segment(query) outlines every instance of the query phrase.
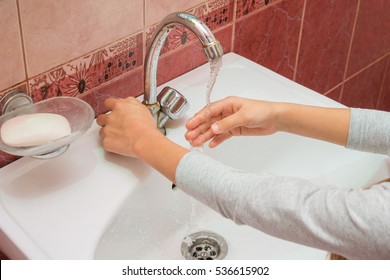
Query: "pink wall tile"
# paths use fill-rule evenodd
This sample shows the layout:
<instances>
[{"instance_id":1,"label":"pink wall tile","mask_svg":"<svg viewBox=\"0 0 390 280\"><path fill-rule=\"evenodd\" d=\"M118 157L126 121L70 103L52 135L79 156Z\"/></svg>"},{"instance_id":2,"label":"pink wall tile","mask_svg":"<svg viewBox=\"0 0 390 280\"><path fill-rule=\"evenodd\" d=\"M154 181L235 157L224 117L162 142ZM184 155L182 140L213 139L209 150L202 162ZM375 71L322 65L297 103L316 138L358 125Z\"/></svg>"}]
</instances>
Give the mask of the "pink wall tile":
<instances>
[{"instance_id":1,"label":"pink wall tile","mask_svg":"<svg viewBox=\"0 0 390 280\"><path fill-rule=\"evenodd\" d=\"M196 42L192 44L165 56L160 59L158 67L157 78L158 84L162 84L191 70L207 62L206 58L202 50L202 48L199 42ZM223 29L215 33L216 38L221 44L224 50L224 54L230 52L231 50L232 27L231 26Z\"/></svg>"},{"instance_id":2,"label":"pink wall tile","mask_svg":"<svg viewBox=\"0 0 390 280\"><path fill-rule=\"evenodd\" d=\"M0 252L0 260L8 260L9 259L4 253Z\"/></svg>"},{"instance_id":3,"label":"pink wall tile","mask_svg":"<svg viewBox=\"0 0 390 280\"><path fill-rule=\"evenodd\" d=\"M76 96L90 103L97 113L106 112L102 102L108 97L118 97L137 96L143 92L143 49L145 45L143 35L148 38L153 28L165 15L178 10L185 10L195 14L207 23L212 30L217 30L216 37L221 42L226 53L230 51L234 42L234 51L291 79L294 75L303 11L306 2L304 26L298 59L297 81L326 94L330 98L340 101L349 106L390 110L390 1L380 0L311 1L307 0L270 0L267 7L263 0L123 0L111 1L107 0L63 1L41 0L0 0L0 30L1 46L0 53L1 65L0 94L17 84L28 89L36 101L58 95ZM193 37L182 28L172 33L159 63L158 80L160 84L176 77L206 62L199 45ZM387 54L389 55L350 79L342 86L342 80L357 3L360 7L352 45L348 75L353 74ZM25 72L16 2L20 5L21 20L27 61L28 79ZM0 151L0 168L18 158Z\"/></svg>"},{"instance_id":4,"label":"pink wall tile","mask_svg":"<svg viewBox=\"0 0 390 280\"><path fill-rule=\"evenodd\" d=\"M111 44L85 56L67 63L33 78L29 80L29 91L34 100L37 101L56 96L72 96L76 97L87 93L94 88L103 84L143 65L143 33L138 33Z\"/></svg>"},{"instance_id":5,"label":"pink wall tile","mask_svg":"<svg viewBox=\"0 0 390 280\"><path fill-rule=\"evenodd\" d=\"M293 79L297 49L304 1L300 0L291 0L277 3L257 13L254 13L236 24L234 48L235 52L287 77Z\"/></svg>"},{"instance_id":6,"label":"pink wall tile","mask_svg":"<svg viewBox=\"0 0 390 280\"><path fill-rule=\"evenodd\" d=\"M23 81L26 77L24 67L23 55L20 36L18 18L17 8L15 0L4 0L0 2L0 36L1 40L0 57L0 71L1 75L0 82L0 91L1 91Z\"/></svg>"},{"instance_id":7,"label":"pink wall tile","mask_svg":"<svg viewBox=\"0 0 390 280\"><path fill-rule=\"evenodd\" d=\"M331 90L325 94L328 97L338 102L340 102L341 96L342 85L339 86Z\"/></svg>"},{"instance_id":8,"label":"pink wall tile","mask_svg":"<svg viewBox=\"0 0 390 280\"><path fill-rule=\"evenodd\" d=\"M237 7L236 12L237 18L244 16L263 8L272 3L277 1L279 0L271 0L267 1L263 0L254 0L250 1L246 0L237 0Z\"/></svg>"},{"instance_id":9,"label":"pink wall tile","mask_svg":"<svg viewBox=\"0 0 390 280\"><path fill-rule=\"evenodd\" d=\"M297 82L321 93L325 93L343 80L348 53L354 21L357 9L357 0L347 0L343 1L307 1L301 42L296 77Z\"/></svg>"},{"instance_id":10,"label":"pink wall tile","mask_svg":"<svg viewBox=\"0 0 390 280\"><path fill-rule=\"evenodd\" d=\"M221 28L233 22L234 12L234 1L228 1L214 0L207 3L201 5L186 12L188 12L196 16L201 20L213 31L217 29ZM170 32L165 42L161 51L161 55L167 53L177 49L189 42L194 42L198 40L195 34L183 26L177 26ZM157 27L157 25L149 27L146 31L146 37L147 45L149 45L151 38Z\"/></svg>"},{"instance_id":11,"label":"pink wall tile","mask_svg":"<svg viewBox=\"0 0 390 280\"><path fill-rule=\"evenodd\" d=\"M382 85L386 67L387 59L382 59L382 60L369 67L346 82L342 93L341 102L345 105L351 107L355 107L372 109L376 109Z\"/></svg>"},{"instance_id":12,"label":"pink wall tile","mask_svg":"<svg viewBox=\"0 0 390 280\"><path fill-rule=\"evenodd\" d=\"M174 12L179 11L185 11L207 1L208 0L181 0L177 1L167 0L145 0L145 26L149 26L155 24L163 19L167 15Z\"/></svg>"},{"instance_id":13,"label":"pink wall tile","mask_svg":"<svg viewBox=\"0 0 390 280\"><path fill-rule=\"evenodd\" d=\"M97 114L104 113L108 110L104 106L104 100L110 97L117 98L125 98L131 96L137 96L143 93L143 69L138 69L120 77L114 81L97 88L93 89L90 93L81 97L81 98L92 106Z\"/></svg>"},{"instance_id":14,"label":"pink wall tile","mask_svg":"<svg viewBox=\"0 0 390 280\"><path fill-rule=\"evenodd\" d=\"M348 75L351 75L359 71L380 57L390 52L390 1L386 0L378 0L374 1L366 0L361 0L360 5L351 52L350 58L350 62L348 66Z\"/></svg>"},{"instance_id":15,"label":"pink wall tile","mask_svg":"<svg viewBox=\"0 0 390 280\"><path fill-rule=\"evenodd\" d=\"M20 158L21 157L14 156L6 153L2 151L0 151L0 168L5 166L11 163Z\"/></svg>"},{"instance_id":16,"label":"pink wall tile","mask_svg":"<svg viewBox=\"0 0 390 280\"><path fill-rule=\"evenodd\" d=\"M116 0L114 6L112 1L104 0L88 0L84 1L72 0L67 1L35 0L19 0L21 11L23 33L25 42L28 76L32 77L75 58L85 54L87 52L101 47L125 36L136 32L142 30L143 26L143 4L143 0Z\"/></svg>"},{"instance_id":17,"label":"pink wall tile","mask_svg":"<svg viewBox=\"0 0 390 280\"><path fill-rule=\"evenodd\" d=\"M385 75L383 81L380 98L378 103L377 105L377 109L381 110L390 111L390 55L388 55L387 58L387 62Z\"/></svg>"}]
</instances>

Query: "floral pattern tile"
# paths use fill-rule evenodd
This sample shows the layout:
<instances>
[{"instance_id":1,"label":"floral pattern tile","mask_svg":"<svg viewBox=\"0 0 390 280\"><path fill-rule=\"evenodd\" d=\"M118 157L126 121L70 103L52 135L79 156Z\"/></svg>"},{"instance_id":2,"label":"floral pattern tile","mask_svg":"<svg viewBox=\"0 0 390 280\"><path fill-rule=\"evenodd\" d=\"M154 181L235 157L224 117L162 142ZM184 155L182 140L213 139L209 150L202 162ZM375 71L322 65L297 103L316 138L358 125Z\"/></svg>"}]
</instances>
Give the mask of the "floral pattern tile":
<instances>
[{"instance_id":1,"label":"floral pattern tile","mask_svg":"<svg viewBox=\"0 0 390 280\"><path fill-rule=\"evenodd\" d=\"M234 10L234 0L215 0L204 4L188 11L196 16L201 20L206 23L211 30L215 30L233 22ZM184 45L188 42L196 41L196 36L190 31L186 28L182 26L178 26L171 31L167 38L161 51L161 54L165 54L180 47ZM154 32L158 25L155 25L148 28L146 32L146 42L149 43L152 36Z\"/></svg>"},{"instance_id":2,"label":"floral pattern tile","mask_svg":"<svg viewBox=\"0 0 390 280\"><path fill-rule=\"evenodd\" d=\"M277 0L237 0L237 6L236 15L237 19L238 19L243 16L247 15L264 7L274 2L279 1Z\"/></svg>"},{"instance_id":3,"label":"floral pattern tile","mask_svg":"<svg viewBox=\"0 0 390 280\"><path fill-rule=\"evenodd\" d=\"M142 42L142 33L129 37L75 60L29 80L28 83L29 92L35 102L52 97L59 96L70 96L77 97L87 93L94 88L112 80L142 65L143 53Z\"/></svg>"}]
</instances>

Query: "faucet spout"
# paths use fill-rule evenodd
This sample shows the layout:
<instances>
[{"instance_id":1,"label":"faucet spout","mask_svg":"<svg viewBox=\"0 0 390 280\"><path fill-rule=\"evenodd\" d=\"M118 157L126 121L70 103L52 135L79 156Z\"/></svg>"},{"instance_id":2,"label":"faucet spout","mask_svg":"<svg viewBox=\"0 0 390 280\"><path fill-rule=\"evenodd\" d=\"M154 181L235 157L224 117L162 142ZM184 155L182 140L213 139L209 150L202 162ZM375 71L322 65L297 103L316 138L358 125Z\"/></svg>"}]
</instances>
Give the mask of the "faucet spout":
<instances>
[{"instance_id":1,"label":"faucet spout","mask_svg":"<svg viewBox=\"0 0 390 280\"><path fill-rule=\"evenodd\" d=\"M165 40L172 29L179 25L186 27L194 33L202 44L204 53L208 60L209 61L219 58L223 55L223 50L220 44L205 23L204 23L195 16L191 14L182 12L177 12L171 14L164 18L156 30L147 49L144 67L145 71L144 76L145 87L144 100L144 104L148 106L152 114L156 117L160 109L157 99L157 66L160 53Z\"/></svg>"}]
</instances>

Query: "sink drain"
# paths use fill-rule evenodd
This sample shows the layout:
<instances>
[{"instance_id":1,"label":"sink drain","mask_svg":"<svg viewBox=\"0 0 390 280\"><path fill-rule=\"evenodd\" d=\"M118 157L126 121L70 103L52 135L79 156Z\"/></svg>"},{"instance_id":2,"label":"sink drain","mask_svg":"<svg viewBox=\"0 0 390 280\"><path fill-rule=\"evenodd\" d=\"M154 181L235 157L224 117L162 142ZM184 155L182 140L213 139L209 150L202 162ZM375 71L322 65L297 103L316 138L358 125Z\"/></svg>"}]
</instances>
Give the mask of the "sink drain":
<instances>
[{"instance_id":1,"label":"sink drain","mask_svg":"<svg viewBox=\"0 0 390 280\"><path fill-rule=\"evenodd\" d=\"M226 255L228 251L228 247L226 242L223 237L213 232L201 231L189 235L185 237L182 243L181 248L181 252L185 259L190 260L219 260L223 259Z\"/></svg>"}]
</instances>

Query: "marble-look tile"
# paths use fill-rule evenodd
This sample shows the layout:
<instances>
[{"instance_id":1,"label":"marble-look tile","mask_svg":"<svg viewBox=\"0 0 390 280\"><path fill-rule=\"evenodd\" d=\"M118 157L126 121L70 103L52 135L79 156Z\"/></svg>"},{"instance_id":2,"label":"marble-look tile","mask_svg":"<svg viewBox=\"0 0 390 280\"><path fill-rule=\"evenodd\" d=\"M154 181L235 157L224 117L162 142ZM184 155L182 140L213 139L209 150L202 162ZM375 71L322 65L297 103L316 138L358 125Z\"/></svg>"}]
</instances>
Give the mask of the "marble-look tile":
<instances>
[{"instance_id":1,"label":"marble-look tile","mask_svg":"<svg viewBox=\"0 0 390 280\"><path fill-rule=\"evenodd\" d=\"M26 77L24 64L22 47L20 35L16 1L14 0L4 0L0 2L0 36L1 40L0 57L0 71L1 75L0 84L0 91L1 91L23 81Z\"/></svg>"},{"instance_id":2,"label":"marble-look tile","mask_svg":"<svg viewBox=\"0 0 390 280\"><path fill-rule=\"evenodd\" d=\"M383 80L380 98L377 105L377 109L381 110L390 111L390 54L388 54L386 59L387 61L386 71Z\"/></svg>"},{"instance_id":3,"label":"marble-look tile","mask_svg":"<svg viewBox=\"0 0 390 280\"><path fill-rule=\"evenodd\" d=\"M340 102L341 98L341 93L342 85L339 86L331 90L325 94L324 95L338 102Z\"/></svg>"},{"instance_id":4,"label":"marble-look tile","mask_svg":"<svg viewBox=\"0 0 390 280\"><path fill-rule=\"evenodd\" d=\"M341 103L349 107L365 108L370 109L376 109L385 72L387 60L383 59L376 63L355 76L349 80L345 82L345 83L341 99Z\"/></svg>"},{"instance_id":5,"label":"marble-look tile","mask_svg":"<svg viewBox=\"0 0 390 280\"><path fill-rule=\"evenodd\" d=\"M325 93L333 87L342 82L344 75L354 22L357 9L357 0L351 0L339 1L334 0L330 1L307 1L305 16L298 60L298 65L296 75L296 81L303 85L321 93Z\"/></svg>"},{"instance_id":6,"label":"marble-look tile","mask_svg":"<svg viewBox=\"0 0 390 280\"><path fill-rule=\"evenodd\" d=\"M251 15L236 23L234 51L239 54L268 68L288 78L293 79L300 28L304 1L300 0L292 0L277 3L257 13Z\"/></svg>"},{"instance_id":7,"label":"marble-look tile","mask_svg":"<svg viewBox=\"0 0 390 280\"><path fill-rule=\"evenodd\" d=\"M196 6L208 1L206 0L181 0L177 1L167 0L145 0L145 25L148 26L155 24L163 19L167 15L174 12L179 11L185 11Z\"/></svg>"},{"instance_id":8,"label":"marble-look tile","mask_svg":"<svg viewBox=\"0 0 390 280\"><path fill-rule=\"evenodd\" d=\"M348 76L349 76L359 71L377 59L390 52L390 1L386 0L378 0L374 1L368 0L361 0L357 20L350 57L350 62L348 66Z\"/></svg>"},{"instance_id":9,"label":"marble-look tile","mask_svg":"<svg viewBox=\"0 0 390 280\"><path fill-rule=\"evenodd\" d=\"M27 63L28 77L30 78L67 62L83 55L91 51L102 47L128 35L143 30L143 6L143 0L117 0L114 5L112 1L104 0L87 0L83 1L73 0L63 1L41 0L19 0Z\"/></svg>"}]
</instances>

